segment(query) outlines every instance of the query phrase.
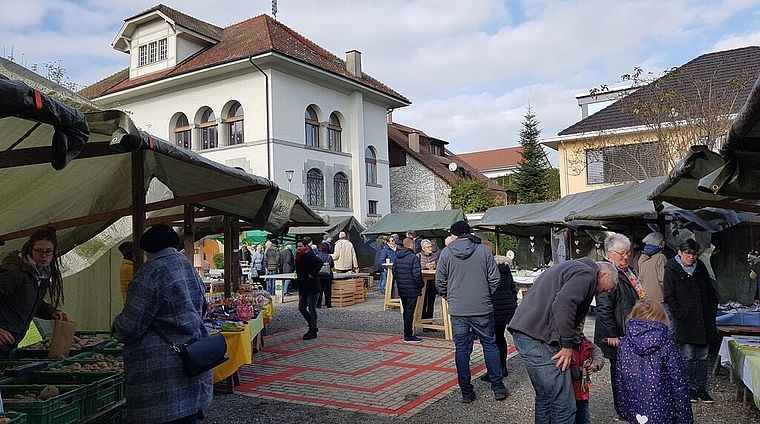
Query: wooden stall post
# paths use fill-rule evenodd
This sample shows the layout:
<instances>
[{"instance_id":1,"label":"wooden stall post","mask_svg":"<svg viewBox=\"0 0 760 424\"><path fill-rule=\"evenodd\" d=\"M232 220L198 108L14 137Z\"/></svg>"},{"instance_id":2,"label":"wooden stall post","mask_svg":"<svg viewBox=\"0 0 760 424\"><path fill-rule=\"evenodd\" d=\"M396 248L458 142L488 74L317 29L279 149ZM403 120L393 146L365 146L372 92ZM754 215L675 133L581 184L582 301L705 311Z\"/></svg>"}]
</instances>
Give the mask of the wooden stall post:
<instances>
[{"instance_id":1,"label":"wooden stall post","mask_svg":"<svg viewBox=\"0 0 760 424\"><path fill-rule=\"evenodd\" d=\"M133 267L135 274L143 263L143 253L138 242L145 231L145 193L144 162L144 154L143 150L138 150L131 153L131 177L132 217L133 255Z\"/></svg>"}]
</instances>

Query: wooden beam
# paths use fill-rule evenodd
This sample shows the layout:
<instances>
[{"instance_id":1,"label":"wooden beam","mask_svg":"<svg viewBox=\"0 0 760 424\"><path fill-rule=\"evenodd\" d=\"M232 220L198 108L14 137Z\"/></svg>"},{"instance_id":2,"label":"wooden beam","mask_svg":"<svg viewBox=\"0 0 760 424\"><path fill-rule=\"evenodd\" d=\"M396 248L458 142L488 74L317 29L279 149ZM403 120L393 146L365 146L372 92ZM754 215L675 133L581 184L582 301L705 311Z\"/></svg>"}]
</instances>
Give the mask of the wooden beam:
<instances>
[{"instance_id":1,"label":"wooden beam","mask_svg":"<svg viewBox=\"0 0 760 424\"><path fill-rule=\"evenodd\" d=\"M148 212L186 205L219 198L243 194L269 188L261 186L246 186L221 190L182 197L151 203L144 206L144 212ZM127 207L90 215L58 221L52 223L46 224L57 230L100 222L114 221L122 217L133 214L133 208ZM0 242L20 238L27 237L34 233L40 227L34 227L0 235ZM198 212L195 216L208 216L219 215L219 212L213 212L208 215L204 215L204 212ZM181 219L181 218L171 220L173 221Z\"/></svg>"},{"instance_id":2,"label":"wooden beam","mask_svg":"<svg viewBox=\"0 0 760 424\"><path fill-rule=\"evenodd\" d=\"M143 252L139 245L139 241L145 230L145 215L146 211L145 194L144 159L144 153L141 149L131 153L131 197L132 209L131 213L132 217L132 236L134 244L133 259L134 272L136 273L143 263Z\"/></svg>"},{"instance_id":3,"label":"wooden beam","mask_svg":"<svg viewBox=\"0 0 760 424\"><path fill-rule=\"evenodd\" d=\"M0 169L22 166L45 164L51 162L51 146L35 147L4 151L0 152ZM109 142L97 142L95 143L88 143L83 147L82 151L74 160L96 157L120 153L112 151L109 147Z\"/></svg>"},{"instance_id":4,"label":"wooden beam","mask_svg":"<svg viewBox=\"0 0 760 424\"><path fill-rule=\"evenodd\" d=\"M193 205L185 205L184 210L184 243L185 255L190 262L194 267L194 244L195 240L194 209L195 209Z\"/></svg>"},{"instance_id":5,"label":"wooden beam","mask_svg":"<svg viewBox=\"0 0 760 424\"><path fill-rule=\"evenodd\" d=\"M224 293L227 298L231 297L232 281L232 274L231 270L233 261L233 247L231 242L232 232L231 219L227 216L224 220Z\"/></svg>"}]
</instances>

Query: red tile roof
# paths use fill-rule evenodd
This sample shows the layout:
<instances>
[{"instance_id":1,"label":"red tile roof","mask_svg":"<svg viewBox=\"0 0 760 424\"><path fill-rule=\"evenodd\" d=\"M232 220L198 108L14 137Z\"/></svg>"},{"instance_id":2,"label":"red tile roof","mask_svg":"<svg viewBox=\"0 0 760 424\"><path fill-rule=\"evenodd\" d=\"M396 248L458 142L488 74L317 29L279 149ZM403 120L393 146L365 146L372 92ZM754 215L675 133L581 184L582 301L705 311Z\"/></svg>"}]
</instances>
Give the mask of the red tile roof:
<instances>
[{"instance_id":1,"label":"red tile roof","mask_svg":"<svg viewBox=\"0 0 760 424\"><path fill-rule=\"evenodd\" d=\"M91 85L79 91L84 97L95 98L159 80L271 52L276 53L324 70L344 78L349 79L390 96L404 103L411 103L407 98L365 73L360 77L351 74L346 67L346 62L338 57L267 15L260 15L222 29L221 37L218 43L202 50L178 64L172 69L161 71L133 79L129 79L128 68ZM176 17L188 28L194 28L198 31L213 32L213 26L165 6L159 5L143 13L149 13L155 10L159 10L172 18Z\"/></svg>"},{"instance_id":2,"label":"red tile roof","mask_svg":"<svg viewBox=\"0 0 760 424\"><path fill-rule=\"evenodd\" d=\"M428 152L427 148L432 138L428 136L423 132L417 129L393 122L394 123L388 125L388 131L389 143L392 143L404 150L406 154L417 160L450 185L454 185L462 179L459 174L449 170L448 166L451 162L455 162L459 168L464 168L473 179L487 182L490 190L504 193L506 190L490 179L486 177L451 151L444 149L445 156L438 156ZM419 133L420 137L420 152L417 152L410 148L408 135L413 132ZM442 140L432 139L440 142Z\"/></svg>"},{"instance_id":3,"label":"red tile roof","mask_svg":"<svg viewBox=\"0 0 760 424\"><path fill-rule=\"evenodd\" d=\"M480 171L503 168L517 167L522 159L522 146L513 147L466 153L458 153L458 157Z\"/></svg>"}]
</instances>

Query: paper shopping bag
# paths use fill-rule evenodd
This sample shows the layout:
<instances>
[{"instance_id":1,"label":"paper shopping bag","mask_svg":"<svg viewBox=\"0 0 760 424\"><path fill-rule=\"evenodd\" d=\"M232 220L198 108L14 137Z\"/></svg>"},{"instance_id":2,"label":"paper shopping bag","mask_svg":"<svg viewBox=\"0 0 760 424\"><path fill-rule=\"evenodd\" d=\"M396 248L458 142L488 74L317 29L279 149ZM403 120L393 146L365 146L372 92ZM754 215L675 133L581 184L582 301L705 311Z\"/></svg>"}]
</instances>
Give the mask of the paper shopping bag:
<instances>
[{"instance_id":1,"label":"paper shopping bag","mask_svg":"<svg viewBox=\"0 0 760 424\"><path fill-rule=\"evenodd\" d=\"M59 359L68 357L77 324L75 322L69 321L55 320L53 330L48 357L50 359Z\"/></svg>"}]
</instances>

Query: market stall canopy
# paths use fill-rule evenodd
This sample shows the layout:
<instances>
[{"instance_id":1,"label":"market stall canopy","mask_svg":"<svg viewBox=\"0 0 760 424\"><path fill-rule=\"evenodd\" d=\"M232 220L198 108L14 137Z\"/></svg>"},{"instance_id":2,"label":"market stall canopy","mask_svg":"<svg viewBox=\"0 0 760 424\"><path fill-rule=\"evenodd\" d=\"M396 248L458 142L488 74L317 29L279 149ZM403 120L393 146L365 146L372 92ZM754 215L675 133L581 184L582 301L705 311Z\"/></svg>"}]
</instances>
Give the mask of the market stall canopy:
<instances>
[{"instance_id":1,"label":"market stall canopy","mask_svg":"<svg viewBox=\"0 0 760 424\"><path fill-rule=\"evenodd\" d=\"M666 180L652 191L649 198L658 201L666 201L681 207L692 209L704 206L710 206L743 211L760 212L760 135L760 77L755 83L744 105L734 121L719 156L703 146L694 146L677 165Z\"/></svg>"},{"instance_id":2,"label":"market stall canopy","mask_svg":"<svg viewBox=\"0 0 760 424\"><path fill-rule=\"evenodd\" d=\"M365 236L369 235L390 234L396 233L400 235L404 234L407 230L413 230L421 237L446 237L450 234L449 229L453 223L461 220L465 220L465 216L462 210L458 209L450 210L418 212L394 213L388 214L381 218L376 224L361 233Z\"/></svg>"},{"instance_id":3,"label":"market stall canopy","mask_svg":"<svg viewBox=\"0 0 760 424\"><path fill-rule=\"evenodd\" d=\"M338 238L338 234L342 231L348 234L350 240L354 247L356 253L360 268L373 266L376 250L362 239L361 235L365 228L355 217L350 216L343 219L336 219L335 223L325 226L292 227L287 231L291 234L294 234L299 237L310 236L314 243L319 243L325 233L330 234L333 238L333 244Z\"/></svg>"},{"instance_id":4,"label":"market stall canopy","mask_svg":"<svg viewBox=\"0 0 760 424\"><path fill-rule=\"evenodd\" d=\"M536 203L509 205L492 207L487 210L478 224L477 228L494 231L498 230L503 233L524 236L538 236L550 232L551 226L520 227L510 224L514 221L523 217L528 217L539 211L552 207L557 202L543 202L541 203Z\"/></svg>"},{"instance_id":5,"label":"market stall canopy","mask_svg":"<svg viewBox=\"0 0 760 424\"><path fill-rule=\"evenodd\" d=\"M145 211L166 210L192 204L199 209L198 216L223 215L234 216L258 228L278 234L291 225L324 225L324 221L295 195L280 189L271 181L215 162L156 138L138 129L124 111L102 110L93 103L8 60L0 59L0 73L8 78L0 79L0 135L0 196L3 200L3 214L0 220L0 251L17 250L34 230L47 224L57 228L60 251L65 252L94 236L120 218L132 214L132 152L143 152L142 169L146 191L152 179L160 181L168 190L163 201L148 204Z\"/></svg>"}]
</instances>

